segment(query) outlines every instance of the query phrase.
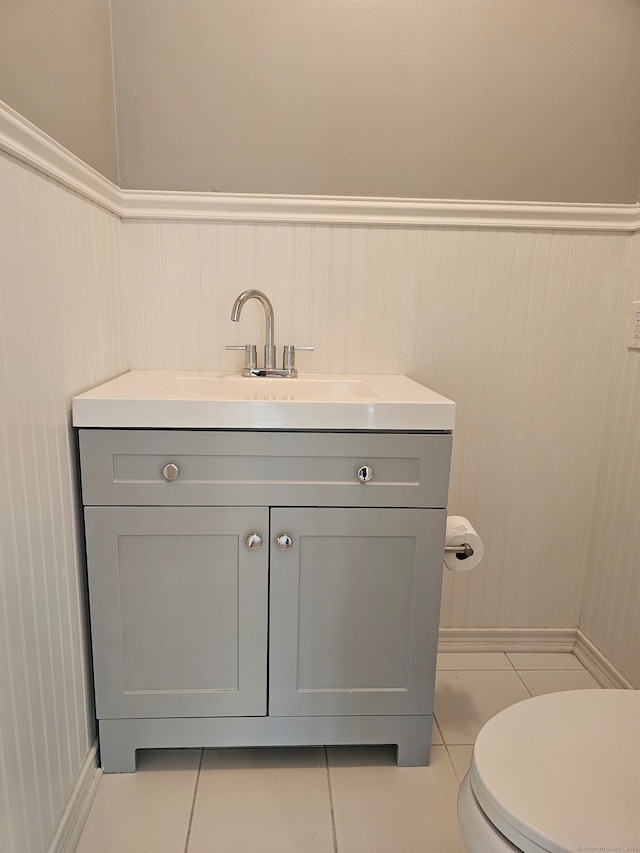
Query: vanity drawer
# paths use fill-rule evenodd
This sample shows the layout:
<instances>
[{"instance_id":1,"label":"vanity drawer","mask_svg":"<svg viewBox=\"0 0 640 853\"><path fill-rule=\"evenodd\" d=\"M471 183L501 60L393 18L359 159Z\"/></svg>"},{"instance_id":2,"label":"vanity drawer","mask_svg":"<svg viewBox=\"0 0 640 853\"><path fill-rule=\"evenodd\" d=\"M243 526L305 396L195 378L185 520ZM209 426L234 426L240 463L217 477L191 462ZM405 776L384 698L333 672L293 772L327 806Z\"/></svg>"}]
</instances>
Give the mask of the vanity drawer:
<instances>
[{"instance_id":1,"label":"vanity drawer","mask_svg":"<svg viewBox=\"0 0 640 853\"><path fill-rule=\"evenodd\" d=\"M447 433L362 433L100 429L79 430L83 499L85 505L250 505L446 507L452 436ZM357 474L362 467L370 469L371 478L363 484Z\"/></svg>"}]
</instances>

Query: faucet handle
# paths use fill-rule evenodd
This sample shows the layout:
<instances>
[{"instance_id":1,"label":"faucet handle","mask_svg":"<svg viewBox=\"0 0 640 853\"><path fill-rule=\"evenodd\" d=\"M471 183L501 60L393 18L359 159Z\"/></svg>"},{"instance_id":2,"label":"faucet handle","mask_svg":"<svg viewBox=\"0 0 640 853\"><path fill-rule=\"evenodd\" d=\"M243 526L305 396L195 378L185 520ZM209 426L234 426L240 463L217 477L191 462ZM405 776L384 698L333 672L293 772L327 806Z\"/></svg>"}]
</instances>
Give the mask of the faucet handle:
<instances>
[{"instance_id":1,"label":"faucet handle","mask_svg":"<svg viewBox=\"0 0 640 853\"><path fill-rule=\"evenodd\" d=\"M255 344L247 344L245 345L226 345L225 350L236 350L245 351L246 355L244 369L257 369L257 348Z\"/></svg>"},{"instance_id":2,"label":"faucet handle","mask_svg":"<svg viewBox=\"0 0 640 853\"><path fill-rule=\"evenodd\" d=\"M313 351L315 347L309 346L299 346L285 345L283 349L283 370L295 370L295 351Z\"/></svg>"}]
</instances>

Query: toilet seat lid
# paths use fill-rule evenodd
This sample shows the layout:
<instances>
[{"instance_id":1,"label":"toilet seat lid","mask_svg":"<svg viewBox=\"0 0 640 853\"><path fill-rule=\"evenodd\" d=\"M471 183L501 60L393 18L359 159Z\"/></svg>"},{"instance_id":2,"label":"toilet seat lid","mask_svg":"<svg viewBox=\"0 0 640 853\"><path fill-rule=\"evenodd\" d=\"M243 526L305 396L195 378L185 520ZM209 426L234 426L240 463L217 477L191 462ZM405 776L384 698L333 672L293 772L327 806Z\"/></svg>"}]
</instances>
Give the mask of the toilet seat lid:
<instances>
[{"instance_id":1,"label":"toilet seat lid","mask_svg":"<svg viewBox=\"0 0 640 853\"><path fill-rule=\"evenodd\" d=\"M470 771L471 788L483 811L496 828L520 850L550 853L575 853L580 850L640 850L640 690L594 690L548 694L523 701L504 710L488 722L479 733L474 748Z\"/></svg>"}]
</instances>

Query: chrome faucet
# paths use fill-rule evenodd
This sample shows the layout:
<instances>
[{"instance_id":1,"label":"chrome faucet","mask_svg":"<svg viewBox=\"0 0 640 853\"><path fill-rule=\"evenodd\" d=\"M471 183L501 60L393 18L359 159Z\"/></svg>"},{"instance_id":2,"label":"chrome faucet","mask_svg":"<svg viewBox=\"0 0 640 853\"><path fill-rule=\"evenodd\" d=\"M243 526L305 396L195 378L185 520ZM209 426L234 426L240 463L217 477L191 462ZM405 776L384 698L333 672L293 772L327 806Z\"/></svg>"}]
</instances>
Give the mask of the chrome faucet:
<instances>
[{"instance_id":1,"label":"chrome faucet","mask_svg":"<svg viewBox=\"0 0 640 853\"><path fill-rule=\"evenodd\" d=\"M274 316L273 307L267 296L259 290L251 289L243 292L238 296L234 303L231 314L231 319L234 323L239 321L243 306L251 299L257 299L262 305L265 311L266 323L266 336L264 368L258 368L257 361L256 346L252 344L237 346L227 346L226 349L245 350L245 364L242 372L243 376L279 377L292 378L297 376L298 372L295 366L295 350L313 350L313 347L304 347L284 346L283 365L282 369L276 369L276 348L274 344Z\"/></svg>"},{"instance_id":2,"label":"chrome faucet","mask_svg":"<svg viewBox=\"0 0 640 853\"><path fill-rule=\"evenodd\" d=\"M238 296L234 303L231 314L231 320L235 322L239 321L243 306L251 299L257 299L262 305L265 311L266 319L266 336L264 370L275 370L274 320L273 306L266 295L260 291L254 289L250 289L243 292Z\"/></svg>"}]
</instances>

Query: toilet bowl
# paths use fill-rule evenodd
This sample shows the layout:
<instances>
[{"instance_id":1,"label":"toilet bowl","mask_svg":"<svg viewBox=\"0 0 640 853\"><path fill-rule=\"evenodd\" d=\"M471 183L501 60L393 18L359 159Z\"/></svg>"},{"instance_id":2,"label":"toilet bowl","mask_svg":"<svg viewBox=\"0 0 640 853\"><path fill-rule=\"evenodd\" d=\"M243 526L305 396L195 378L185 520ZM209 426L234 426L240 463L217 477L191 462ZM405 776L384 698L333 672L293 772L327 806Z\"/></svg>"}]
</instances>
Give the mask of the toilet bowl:
<instances>
[{"instance_id":1,"label":"toilet bowl","mask_svg":"<svg viewBox=\"0 0 640 853\"><path fill-rule=\"evenodd\" d=\"M463 781L458 798L458 818L461 835L468 853L502 853L509 850L525 853L577 853L589 851L640 851L640 690L578 690L544 695L520 702L499 713L484 726L476 739L470 769Z\"/></svg>"}]
</instances>

